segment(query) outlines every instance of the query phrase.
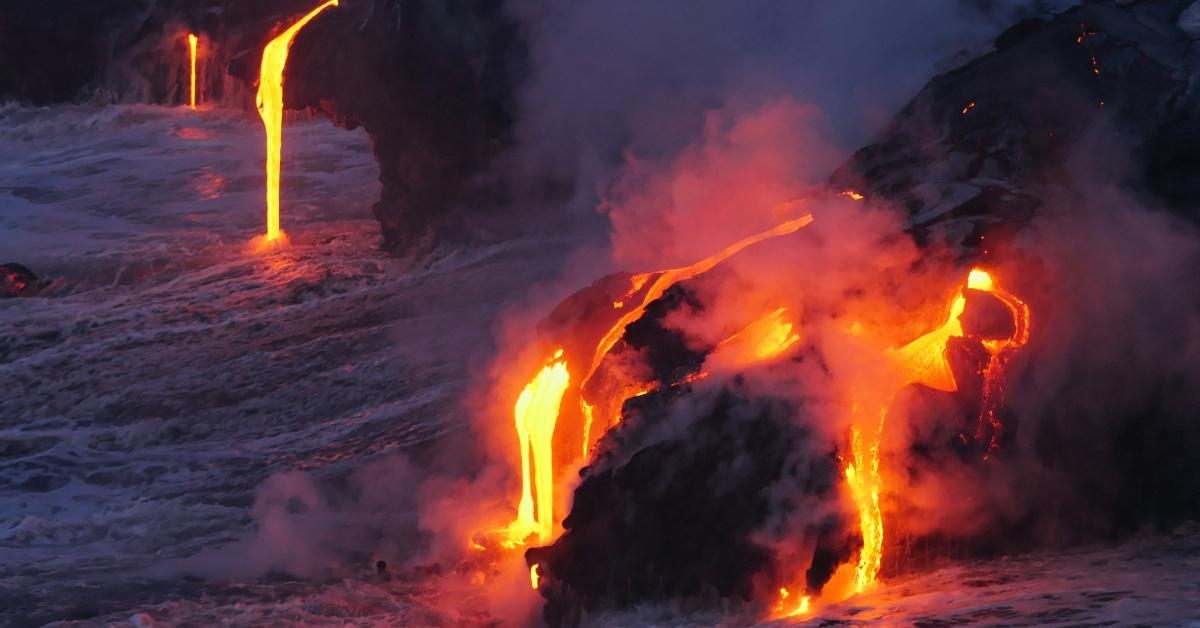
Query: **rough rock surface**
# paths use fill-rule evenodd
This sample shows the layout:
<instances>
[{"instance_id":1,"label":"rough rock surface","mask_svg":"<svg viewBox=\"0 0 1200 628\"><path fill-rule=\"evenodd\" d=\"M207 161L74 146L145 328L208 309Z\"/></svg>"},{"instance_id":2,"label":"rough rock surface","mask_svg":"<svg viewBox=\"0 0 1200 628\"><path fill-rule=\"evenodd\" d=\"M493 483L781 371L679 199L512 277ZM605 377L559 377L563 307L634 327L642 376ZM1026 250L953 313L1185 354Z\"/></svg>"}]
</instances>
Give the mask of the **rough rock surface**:
<instances>
[{"instance_id":1,"label":"rough rock surface","mask_svg":"<svg viewBox=\"0 0 1200 628\"><path fill-rule=\"evenodd\" d=\"M1140 199L1195 217L1200 188L1200 106L1200 50L1179 16L1192 2L1163 0L1153 2L1089 3L1056 16L1022 22L998 37L994 51L933 79L901 112L879 140L861 150L830 179L834 189L854 189L908 208L910 229L920 244L944 236L969 259L984 257L983 243L1012 238L1042 209L1071 191L1058 187L1067 158L1097 147L1132 147L1120 171L1133 173L1119 184ZM733 601L747 595L756 574L775 584L771 555L730 530L756 529L762 523L761 492L794 470L773 447L784 442L792 452L803 451L803 438L770 421L772 412L754 413L757 401L724 396L710 410L670 411L672 404L696 403L692 391L687 387L629 400L621 424L605 435L595 461L584 472L561 538L550 547L531 550L526 558L541 571L546 620L553 625L570 624L599 609L632 606L651 600L704 597ZM702 360L660 324L665 312L679 307L688 295L678 285L631 326L615 352L632 347L642 355L656 378L667 384L695 371ZM911 564L929 564L939 557L991 555L1014 549L1029 536L1030 521L1018 521L981 539L892 539L887 553ZM909 444L923 456L979 459L978 450L955 444L965 425L943 425ZM743 455L754 460L727 495L712 489L713 467ZM957 373L978 375L980 347L957 343L951 350ZM978 415L979 384L971 384L956 395L967 419ZM834 464L814 451L798 455L808 465L834 474ZM1145 501L1130 509L1144 516L1179 515ZM1004 336L1008 329L989 329L986 302L977 315L980 334ZM835 556L846 556L854 549L836 532L830 545ZM818 508L824 485L812 482L814 501L801 507ZM745 439L768 432L772 437L751 443ZM906 568L894 562L885 567L893 574ZM1195 507L1173 497L1171 507ZM714 543L737 553L713 552ZM746 412L746 424L729 418ZM1118 521L1115 528L1129 530L1128 521Z\"/></svg>"},{"instance_id":2,"label":"rough rock surface","mask_svg":"<svg viewBox=\"0 0 1200 628\"><path fill-rule=\"evenodd\" d=\"M879 140L857 152L832 178L834 186L853 188L907 207L913 232L920 238L937 231L978 254L985 234L989 242L1011 236L1051 199L1065 159L1083 143L1112 148L1132 146L1128 158L1136 178L1121 183L1178 211L1195 213L1200 183L1200 45L1188 31L1197 8L1191 0L1154 0L1150 1L1086 3L1056 16L1023 21L996 38L994 51L932 79L899 113Z\"/></svg>"},{"instance_id":3,"label":"rough rock surface","mask_svg":"<svg viewBox=\"0 0 1200 628\"><path fill-rule=\"evenodd\" d=\"M0 298L34 296L44 287L44 283L29 269L21 264L13 263L0 264Z\"/></svg>"},{"instance_id":4,"label":"rough rock surface","mask_svg":"<svg viewBox=\"0 0 1200 628\"><path fill-rule=\"evenodd\" d=\"M819 509L821 503L833 499L840 473L834 453L815 451L811 432L793 417L796 411L790 404L747 399L730 390L719 391L705 410L685 393L686 410L674 408L680 391L669 390L640 398L627 404L621 428L606 435L574 496L571 514L562 522L566 531L551 547L530 549L526 558L542 575L541 593L547 600L543 615L550 625L574 625L584 613L670 599L724 600L748 602L793 581L796 575L781 570L774 552L763 544L761 535L770 517L784 517L788 511ZM831 515L816 523L810 532L820 546L816 591L825 583L829 565L843 562L855 548L842 517ZM773 501L777 491L791 496L785 507Z\"/></svg>"}]
</instances>

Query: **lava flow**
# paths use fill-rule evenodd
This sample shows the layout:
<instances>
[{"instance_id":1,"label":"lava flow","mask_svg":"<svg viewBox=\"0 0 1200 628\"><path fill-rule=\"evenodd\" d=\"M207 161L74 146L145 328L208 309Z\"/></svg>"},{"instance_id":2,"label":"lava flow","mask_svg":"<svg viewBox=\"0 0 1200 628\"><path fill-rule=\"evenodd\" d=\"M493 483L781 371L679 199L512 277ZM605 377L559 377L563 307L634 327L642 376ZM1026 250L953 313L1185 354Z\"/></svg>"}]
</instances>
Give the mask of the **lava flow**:
<instances>
[{"instance_id":1,"label":"lava flow","mask_svg":"<svg viewBox=\"0 0 1200 628\"><path fill-rule=\"evenodd\" d=\"M714 255L686 267L667 270L652 274L634 276L633 283L639 292L642 284L649 284L638 303L628 309L600 340L593 354L588 370L581 380L579 388L583 390L605 357L621 337L627 325L640 318L647 305L660 297L674 284L689 279L707 271L748 247L766 240L794 233L814 221L810 213L800 217L784 222L769 230L753 235L733 244ZM585 457L589 448L591 420L585 426L583 437L583 450ZM581 398L581 405L585 416L591 417L593 405ZM653 277L653 281L648 281L648 277Z\"/></svg>"},{"instance_id":2,"label":"lava flow","mask_svg":"<svg viewBox=\"0 0 1200 628\"><path fill-rule=\"evenodd\" d=\"M547 363L524 388L517 402L514 413L520 449L522 488L516 519L502 531L500 544L505 547L524 545L535 532L540 544L552 541L555 524L553 491L552 440L562 398L570 381L562 349L557 349ZM629 307L600 339L591 357L589 368L575 389L582 390L607 354L615 345L628 325L640 317L648 304L662 296L670 286L701 274L753 244L795 232L811 223L812 215L807 215L784 222L771 229L741 240L718 253L689 266L633 277L631 291L620 304ZM776 355L797 341L790 323L782 323L783 310L777 310L754 333L756 345L754 352ZM586 421L583 432L583 452L586 457L590 441L590 432L594 407L580 395L581 411ZM630 397L643 391L630 391Z\"/></svg>"},{"instance_id":3,"label":"lava flow","mask_svg":"<svg viewBox=\"0 0 1200 628\"><path fill-rule=\"evenodd\" d=\"M329 0L310 12L278 36L270 41L263 50L256 104L266 130L266 178L267 229L264 243L269 244L278 242L282 236L279 211L283 110L283 74L290 48L299 31L320 13L329 7L338 6L339 0Z\"/></svg>"},{"instance_id":4,"label":"lava flow","mask_svg":"<svg viewBox=\"0 0 1200 628\"><path fill-rule=\"evenodd\" d=\"M886 352L896 374L891 384L885 387L881 402L860 405L856 402L852 404L851 453L854 460L845 468L845 475L858 510L863 543L855 573L855 592L862 592L876 581L882 562L884 527L880 500L883 484L879 469L881 441L885 419L896 393L907 385L918 384L946 392L956 391L958 387L945 353L949 338L965 336L960 318L966 308L966 293L961 289L951 302L947 318L942 325L899 348ZM1002 340L984 339L982 343L992 357L984 371L985 384L978 438L982 439L983 422L986 418L994 429L989 451L995 449L1000 426L996 412L997 404L1002 402L1003 367L1011 351L1027 343L1029 331L1029 308L1014 296L996 287L991 275L982 269L972 269L968 276L966 288L992 294L1009 308L1016 329L1010 338Z\"/></svg>"},{"instance_id":5,"label":"lava flow","mask_svg":"<svg viewBox=\"0 0 1200 628\"><path fill-rule=\"evenodd\" d=\"M563 351L559 348L547 364L524 389L517 400L514 412L516 430L519 438L522 473L522 491L517 517L507 529L507 546L523 543L530 535L536 534L539 543L549 543L553 533L553 463L552 438L562 398L569 384L570 376L563 358Z\"/></svg>"},{"instance_id":6,"label":"lava flow","mask_svg":"<svg viewBox=\"0 0 1200 628\"><path fill-rule=\"evenodd\" d=\"M198 37L193 33L188 34L188 40L190 64L190 78L189 107L194 111L197 107L197 69Z\"/></svg>"}]
</instances>

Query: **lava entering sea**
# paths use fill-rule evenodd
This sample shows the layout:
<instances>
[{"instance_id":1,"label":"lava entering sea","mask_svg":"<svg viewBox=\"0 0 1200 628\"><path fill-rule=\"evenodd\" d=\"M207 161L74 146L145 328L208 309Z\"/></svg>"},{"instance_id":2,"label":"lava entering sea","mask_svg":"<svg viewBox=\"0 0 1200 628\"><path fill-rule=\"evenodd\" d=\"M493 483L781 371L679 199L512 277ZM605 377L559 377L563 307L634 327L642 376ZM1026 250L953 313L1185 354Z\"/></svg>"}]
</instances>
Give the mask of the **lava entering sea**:
<instances>
[{"instance_id":1,"label":"lava entering sea","mask_svg":"<svg viewBox=\"0 0 1200 628\"><path fill-rule=\"evenodd\" d=\"M477 552L504 552L536 547L528 552L530 584L536 591L560 586L561 575L543 561L562 534L575 470L594 464L597 440L622 429L626 404L686 389L708 379L736 378L746 369L767 368L776 361L801 360L811 349L806 343L805 312L780 305L745 312L747 322L700 351L686 366L660 378L626 372L614 377L612 364L623 361L616 349L668 301L681 298L675 291L753 246L797 233L814 221L807 214L740 241L694 264L669 270L611 277L591 286L586 308L594 318L590 325L558 326L560 335L547 340L548 354L517 396L511 415L519 447L511 453L520 478L515 517L508 525L475 533L468 544ZM856 320L843 325L842 334L877 350L871 360L877 365L851 384L842 403L848 428L839 447L842 494L856 515L855 547L825 552L826 568L808 567L808 577L774 576L776 600L762 600L771 616L795 616L817 606L868 591L877 583L883 561L889 482L881 467L882 438L898 392L912 386L954 394L961 389L948 353L952 343L969 339L987 352L977 374L983 381L977 425L962 436L979 442L983 458L995 454L1001 443L1005 364L1029 340L1029 307L987 270L976 266L963 275L934 327L909 341L888 346L888 333ZM1000 326L1009 332L1003 338L966 328L961 320L970 302L981 298L1000 303L1011 320ZM579 316L579 312L563 305L550 319ZM782 572L796 568L781 564Z\"/></svg>"},{"instance_id":2,"label":"lava entering sea","mask_svg":"<svg viewBox=\"0 0 1200 628\"><path fill-rule=\"evenodd\" d=\"M280 225L280 186L282 153L283 97L283 76L290 48L300 30L327 8L338 6L340 0L329 0L315 8L269 42L263 49L256 102L266 133L266 231L262 245L269 246L278 243L285 237Z\"/></svg>"}]
</instances>

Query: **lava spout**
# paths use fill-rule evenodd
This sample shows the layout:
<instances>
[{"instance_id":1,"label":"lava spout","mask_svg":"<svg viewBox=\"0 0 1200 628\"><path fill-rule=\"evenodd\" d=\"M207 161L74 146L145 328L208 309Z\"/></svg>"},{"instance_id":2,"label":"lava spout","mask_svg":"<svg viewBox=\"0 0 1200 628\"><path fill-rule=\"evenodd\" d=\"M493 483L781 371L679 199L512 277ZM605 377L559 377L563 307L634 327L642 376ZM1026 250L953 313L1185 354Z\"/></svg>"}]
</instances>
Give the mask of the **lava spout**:
<instances>
[{"instance_id":1,"label":"lava spout","mask_svg":"<svg viewBox=\"0 0 1200 628\"><path fill-rule=\"evenodd\" d=\"M190 78L189 107L194 111L197 107L197 67L198 39L197 35L193 33L188 33L188 39L190 66Z\"/></svg>"},{"instance_id":2,"label":"lava spout","mask_svg":"<svg viewBox=\"0 0 1200 628\"><path fill-rule=\"evenodd\" d=\"M522 492L516 518L506 530L506 546L522 545L529 536L536 534L539 543L549 543L553 534L553 463L552 438L562 398L570 382L570 376L563 358L563 351L559 348L548 363L522 391L514 408L515 425L519 440L522 472Z\"/></svg>"},{"instance_id":3,"label":"lava spout","mask_svg":"<svg viewBox=\"0 0 1200 628\"><path fill-rule=\"evenodd\" d=\"M320 13L329 7L338 6L340 0L329 0L310 12L278 36L270 41L263 50L256 104L266 130L266 166L267 186L266 191L267 219L266 244L277 242L282 236L279 207L283 109L283 74L290 48L299 31Z\"/></svg>"}]
</instances>

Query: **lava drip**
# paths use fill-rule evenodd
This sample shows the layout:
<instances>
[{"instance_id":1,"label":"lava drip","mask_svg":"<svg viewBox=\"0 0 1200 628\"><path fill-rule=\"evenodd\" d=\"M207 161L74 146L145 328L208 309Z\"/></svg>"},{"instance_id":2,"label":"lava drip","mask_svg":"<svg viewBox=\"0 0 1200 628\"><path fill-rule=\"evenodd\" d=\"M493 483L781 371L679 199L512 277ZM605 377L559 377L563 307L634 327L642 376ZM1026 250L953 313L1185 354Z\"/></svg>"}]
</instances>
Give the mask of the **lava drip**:
<instances>
[{"instance_id":1,"label":"lava drip","mask_svg":"<svg viewBox=\"0 0 1200 628\"><path fill-rule=\"evenodd\" d=\"M995 286L990 274L975 268L968 277L968 289L989 293L997 299L1008 309L1014 324L1014 331L1008 339L983 339L982 344L989 354L989 360L983 371L983 390L979 416L975 437L977 441L988 440L986 458L998 450L1004 427L998 415L1006 400L1004 388L1006 367L1014 352L1028 342L1030 326L1030 309L1024 302L1015 296Z\"/></svg>"},{"instance_id":2,"label":"lava drip","mask_svg":"<svg viewBox=\"0 0 1200 628\"><path fill-rule=\"evenodd\" d=\"M553 461L552 438L562 398L570 382L570 376L563 358L563 351L559 348L548 363L522 391L514 408L515 425L519 440L522 475L522 491L516 519L507 527L502 544L508 547L525 544L530 536L536 535L538 542L544 544L551 540L555 523L553 517ZM534 575L534 588L538 587Z\"/></svg>"},{"instance_id":3,"label":"lava drip","mask_svg":"<svg viewBox=\"0 0 1200 628\"><path fill-rule=\"evenodd\" d=\"M194 111L197 107L197 69L198 39L197 35L189 32L188 37L190 68L190 78L189 107Z\"/></svg>"},{"instance_id":4,"label":"lava drip","mask_svg":"<svg viewBox=\"0 0 1200 628\"><path fill-rule=\"evenodd\" d=\"M340 0L329 0L314 9L278 36L270 41L263 50L256 104L266 131L266 187L267 227L264 244L270 245L279 242L284 235L280 227L280 210L279 206L282 146L283 100L283 75L290 48L300 30L324 10L338 5Z\"/></svg>"},{"instance_id":5,"label":"lava drip","mask_svg":"<svg viewBox=\"0 0 1200 628\"><path fill-rule=\"evenodd\" d=\"M570 382L563 349L559 348L522 391L515 410L520 456L522 490L516 519L502 530L500 545L509 548L526 544L529 537L536 532L539 544L545 545L552 541L557 522L553 512L554 500L553 436L559 413L559 406ZM762 241L796 232L812 222L812 215L805 215L734 243L720 252L689 266L652 273L632 276L629 292L613 305L614 309L624 309L620 317L601 337L592 353L588 368L575 389L582 392L604 358L616 344L629 324L639 319L649 304L662 296L671 286L705 272L748 247ZM769 314L757 327L745 331L755 344L748 352L765 358L777 355L798 341L791 324L783 321L784 309ZM586 459L591 441L590 433L599 405L580 394L579 400L583 426L582 453ZM619 396L621 400L649 392L649 388L634 388ZM609 427L613 422L605 407L604 428Z\"/></svg>"}]
</instances>

